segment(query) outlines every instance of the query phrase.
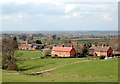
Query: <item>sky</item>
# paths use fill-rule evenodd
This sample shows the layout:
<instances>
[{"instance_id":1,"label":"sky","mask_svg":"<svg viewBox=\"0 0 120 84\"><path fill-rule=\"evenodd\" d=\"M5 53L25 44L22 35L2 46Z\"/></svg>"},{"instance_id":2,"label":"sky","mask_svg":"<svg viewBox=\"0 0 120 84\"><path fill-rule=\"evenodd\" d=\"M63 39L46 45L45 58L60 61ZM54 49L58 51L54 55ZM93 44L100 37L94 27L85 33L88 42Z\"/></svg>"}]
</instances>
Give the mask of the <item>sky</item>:
<instances>
[{"instance_id":1,"label":"sky","mask_svg":"<svg viewBox=\"0 0 120 84\"><path fill-rule=\"evenodd\" d=\"M2 15L0 15L0 21L2 21L2 25L1 23L0 26L2 26L2 31L61 31L69 31L88 30L117 30L118 28L118 0L2 0L2 3L0 3L1 7L0 8L1 9L0 12L2 11Z\"/></svg>"}]
</instances>

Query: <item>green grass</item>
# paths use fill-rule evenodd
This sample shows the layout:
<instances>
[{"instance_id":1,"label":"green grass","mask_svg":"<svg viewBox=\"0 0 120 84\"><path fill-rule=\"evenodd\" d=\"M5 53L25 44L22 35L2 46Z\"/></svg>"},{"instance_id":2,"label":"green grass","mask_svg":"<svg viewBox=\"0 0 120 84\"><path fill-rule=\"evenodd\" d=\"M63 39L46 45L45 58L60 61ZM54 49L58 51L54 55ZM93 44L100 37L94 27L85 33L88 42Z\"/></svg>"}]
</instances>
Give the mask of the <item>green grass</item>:
<instances>
[{"instance_id":1,"label":"green grass","mask_svg":"<svg viewBox=\"0 0 120 84\"><path fill-rule=\"evenodd\" d=\"M42 52L40 51L18 51L19 53L23 53L23 55L19 57L16 58L19 59L29 59L31 60L28 60L22 61L18 63L18 66L21 71L29 73L33 72L37 72L48 69L59 66L66 64L69 64L63 67L61 67L57 69L50 72L48 72L38 75L32 76L34 75L16 74L6 74L9 73L18 73L15 71L10 71L2 70L3 74L2 77L3 82L117 82L118 80L118 59L102 60L95 60L95 59L88 62L83 62L74 64L70 64L71 63L78 61L84 60L88 60L84 58L53 58L39 59L41 58L34 59L30 59L30 58L34 58L42 56Z\"/></svg>"},{"instance_id":2,"label":"green grass","mask_svg":"<svg viewBox=\"0 0 120 84\"><path fill-rule=\"evenodd\" d=\"M90 76L89 81L94 81L92 82L96 81L100 81L98 82L104 81L108 81L106 82L113 81L118 81L118 60L116 59L113 59L109 60L96 60L88 62L83 62L75 64L69 65L66 67L66 66L55 70L50 72L50 74L58 75L62 75L62 77L64 73L64 76L68 77L72 76L85 78L85 80L88 76L89 78ZM98 79L100 80L95 80L95 78Z\"/></svg>"},{"instance_id":3,"label":"green grass","mask_svg":"<svg viewBox=\"0 0 120 84\"><path fill-rule=\"evenodd\" d=\"M62 65L66 64L70 64L70 63L82 60L84 59L76 58L50 58L52 59L49 58L47 59L39 59L27 61L25 61L21 64L19 64L18 68L19 66L19 70L20 69L23 71L31 73L29 72L36 72L48 69Z\"/></svg>"},{"instance_id":4,"label":"green grass","mask_svg":"<svg viewBox=\"0 0 120 84\"><path fill-rule=\"evenodd\" d=\"M16 57L18 55L20 56L15 58L19 59L27 59L34 58L38 58L42 56L43 56L42 51L17 51L16 55L15 53Z\"/></svg>"}]
</instances>

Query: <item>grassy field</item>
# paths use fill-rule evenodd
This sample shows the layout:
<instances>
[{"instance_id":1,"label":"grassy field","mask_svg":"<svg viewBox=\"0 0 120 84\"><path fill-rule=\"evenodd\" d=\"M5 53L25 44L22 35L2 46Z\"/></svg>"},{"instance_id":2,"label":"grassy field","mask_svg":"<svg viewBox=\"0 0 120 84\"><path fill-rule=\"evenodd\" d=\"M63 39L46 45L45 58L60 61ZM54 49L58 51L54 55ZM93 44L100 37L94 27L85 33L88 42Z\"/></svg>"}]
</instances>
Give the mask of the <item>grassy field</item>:
<instances>
[{"instance_id":1,"label":"grassy field","mask_svg":"<svg viewBox=\"0 0 120 84\"><path fill-rule=\"evenodd\" d=\"M62 67L60 67L52 71L44 73L37 75L33 75L17 74L15 74L19 72L14 71L10 71L2 70L3 75L1 76L3 77L2 80L4 82L117 82L118 80L118 59L102 60L92 60L84 62L74 63L75 62L81 61L84 60L89 60L86 58L51 58L43 59L37 58L41 56L42 56L42 52L38 51L20 51L18 52L23 53L23 55L19 57L16 58L19 59L25 59L27 60L18 63L18 65L19 69L23 72L31 73L32 72L37 72L49 69L63 65L66 65ZM75 64L70 64L73 63ZM30 59L31 58L33 59Z\"/></svg>"},{"instance_id":2,"label":"grassy field","mask_svg":"<svg viewBox=\"0 0 120 84\"><path fill-rule=\"evenodd\" d=\"M106 41L103 39L93 38L95 39L91 38L92 39L88 38L90 39L72 39L72 41L75 41L79 43L93 43L95 41L102 42Z\"/></svg>"},{"instance_id":3,"label":"grassy field","mask_svg":"<svg viewBox=\"0 0 120 84\"><path fill-rule=\"evenodd\" d=\"M25 59L38 58L44 55L42 53L41 51L17 51L16 55L15 53L17 59L24 59L25 61Z\"/></svg>"}]
</instances>

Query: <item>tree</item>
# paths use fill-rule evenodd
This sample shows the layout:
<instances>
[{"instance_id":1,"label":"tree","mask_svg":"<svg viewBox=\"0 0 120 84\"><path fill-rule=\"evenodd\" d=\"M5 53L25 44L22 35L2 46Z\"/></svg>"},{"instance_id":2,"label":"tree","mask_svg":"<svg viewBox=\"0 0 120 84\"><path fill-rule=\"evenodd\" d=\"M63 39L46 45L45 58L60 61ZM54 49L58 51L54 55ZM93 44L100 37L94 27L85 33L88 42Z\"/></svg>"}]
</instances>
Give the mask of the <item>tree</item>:
<instances>
[{"instance_id":1,"label":"tree","mask_svg":"<svg viewBox=\"0 0 120 84\"><path fill-rule=\"evenodd\" d=\"M88 53L88 48L87 44L84 44L82 51L82 52L84 55Z\"/></svg>"},{"instance_id":2,"label":"tree","mask_svg":"<svg viewBox=\"0 0 120 84\"><path fill-rule=\"evenodd\" d=\"M119 51L120 50L119 43L120 42L118 38L119 37L114 37L116 38L111 39L109 43L109 44L115 51Z\"/></svg>"},{"instance_id":3,"label":"tree","mask_svg":"<svg viewBox=\"0 0 120 84\"><path fill-rule=\"evenodd\" d=\"M38 44L42 44L43 43L39 40L36 40L37 45Z\"/></svg>"},{"instance_id":4,"label":"tree","mask_svg":"<svg viewBox=\"0 0 120 84\"><path fill-rule=\"evenodd\" d=\"M57 40L61 40L60 36L59 38L58 36Z\"/></svg>"},{"instance_id":5,"label":"tree","mask_svg":"<svg viewBox=\"0 0 120 84\"><path fill-rule=\"evenodd\" d=\"M52 37L55 41L56 38L56 35L52 35Z\"/></svg>"},{"instance_id":6,"label":"tree","mask_svg":"<svg viewBox=\"0 0 120 84\"><path fill-rule=\"evenodd\" d=\"M17 49L18 47L17 37L14 37L13 40L14 48Z\"/></svg>"},{"instance_id":7,"label":"tree","mask_svg":"<svg viewBox=\"0 0 120 84\"><path fill-rule=\"evenodd\" d=\"M98 42L99 41L95 41L94 40L93 45L97 46Z\"/></svg>"},{"instance_id":8,"label":"tree","mask_svg":"<svg viewBox=\"0 0 120 84\"><path fill-rule=\"evenodd\" d=\"M23 34L24 35L20 35L19 38L20 40L21 38L24 42L25 40L26 42L27 36Z\"/></svg>"},{"instance_id":9,"label":"tree","mask_svg":"<svg viewBox=\"0 0 120 84\"><path fill-rule=\"evenodd\" d=\"M49 50L51 49L47 48L43 50L43 55L45 56L49 55L51 51Z\"/></svg>"},{"instance_id":10,"label":"tree","mask_svg":"<svg viewBox=\"0 0 120 84\"><path fill-rule=\"evenodd\" d=\"M77 54L78 52L79 46L77 45L74 46L74 47L76 51Z\"/></svg>"},{"instance_id":11,"label":"tree","mask_svg":"<svg viewBox=\"0 0 120 84\"><path fill-rule=\"evenodd\" d=\"M2 39L2 69L11 70L18 70L17 64L16 63L17 61L15 57L14 58L15 49L16 51L16 46L14 42L15 42L15 38L14 40L12 39Z\"/></svg>"},{"instance_id":12,"label":"tree","mask_svg":"<svg viewBox=\"0 0 120 84\"><path fill-rule=\"evenodd\" d=\"M52 45L52 38L50 37L48 37L47 41L47 45Z\"/></svg>"}]
</instances>

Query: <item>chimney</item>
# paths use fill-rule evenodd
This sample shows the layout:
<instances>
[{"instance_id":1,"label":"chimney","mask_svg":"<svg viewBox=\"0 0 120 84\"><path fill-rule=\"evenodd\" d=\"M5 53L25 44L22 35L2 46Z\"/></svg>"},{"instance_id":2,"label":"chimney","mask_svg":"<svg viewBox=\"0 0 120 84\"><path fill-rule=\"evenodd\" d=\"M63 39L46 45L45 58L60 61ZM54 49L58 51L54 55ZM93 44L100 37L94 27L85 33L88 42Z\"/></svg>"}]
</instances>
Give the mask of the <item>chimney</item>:
<instances>
[{"instance_id":1,"label":"chimney","mask_svg":"<svg viewBox=\"0 0 120 84\"><path fill-rule=\"evenodd\" d=\"M102 49L105 45L106 44L102 44Z\"/></svg>"},{"instance_id":2,"label":"chimney","mask_svg":"<svg viewBox=\"0 0 120 84\"><path fill-rule=\"evenodd\" d=\"M99 43L96 45L99 46Z\"/></svg>"},{"instance_id":3,"label":"chimney","mask_svg":"<svg viewBox=\"0 0 120 84\"><path fill-rule=\"evenodd\" d=\"M73 48L73 45L70 46Z\"/></svg>"},{"instance_id":4,"label":"chimney","mask_svg":"<svg viewBox=\"0 0 120 84\"><path fill-rule=\"evenodd\" d=\"M62 47L64 47L64 44L62 44Z\"/></svg>"},{"instance_id":5,"label":"chimney","mask_svg":"<svg viewBox=\"0 0 120 84\"><path fill-rule=\"evenodd\" d=\"M27 36L26 41L26 43L27 45L29 40Z\"/></svg>"},{"instance_id":6,"label":"chimney","mask_svg":"<svg viewBox=\"0 0 120 84\"><path fill-rule=\"evenodd\" d=\"M54 47L56 47L56 44L54 44Z\"/></svg>"}]
</instances>

